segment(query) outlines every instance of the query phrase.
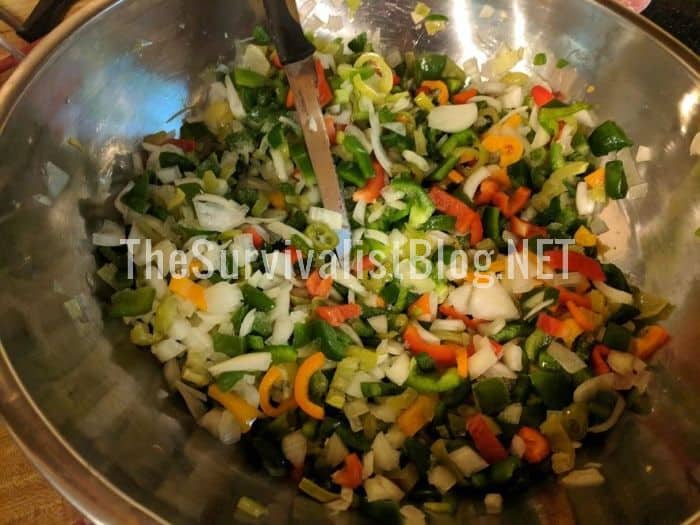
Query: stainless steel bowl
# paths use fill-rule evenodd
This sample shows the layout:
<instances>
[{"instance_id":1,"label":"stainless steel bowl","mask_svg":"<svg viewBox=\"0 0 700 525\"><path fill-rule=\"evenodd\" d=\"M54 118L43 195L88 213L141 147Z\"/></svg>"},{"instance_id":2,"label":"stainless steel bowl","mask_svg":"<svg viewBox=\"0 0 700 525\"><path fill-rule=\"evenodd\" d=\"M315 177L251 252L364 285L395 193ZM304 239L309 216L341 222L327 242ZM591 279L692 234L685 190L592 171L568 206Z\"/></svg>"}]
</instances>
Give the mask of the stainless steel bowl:
<instances>
[{"instance_id":1,"label":"stainless steel bowl","mask_svg":"<svg viewBox=\"0 0 700 525\"><path fill-rule=\"evenodd\" d=\"M0 238L4 243L0 255L0 406L19 441L37 466L71 501L97 522L126 523L169 522L231 523L238 495L258 498L271 508L267 522L326 523L322 507L297 494L290 483L272 480L248 465L240 449L221 445L193 424L181 402L164 395L160 367L148 353L130 346L123 326L104 320L94 290L94 267L88 233L104 212L104 192L124 179L125 156L146 132L177 127L170 117L198 95L199 71L222 56L232 56L235 38L249 35L255 24L264 20L260 1L127 0L97 3L64 25L35 49L0 93ZM653 161L639 165L640 177L649 185L647 196L608 209L610 257L632 273L636 283L673 301L677 307L667 324L675 338L657 360L658 375L652 389L656 410L648 417L627 416L611 435L591 447L584 460L601 461L607 482L603 487L565 491L554 482L544 483L519 496L508 496L502 517L485 517L478 501L464 500L456 517L437 521L581 523L679 523L699 509L700 445L699 273L700 241L693 235L700 222L700 164L688 154L691 138L700 128L700 60L656 27L608 1L599 4L582 0L488 0L497 9L494 18L480 18L481 0L434 1L437 11L451 16L447 31L433 38L420 36L408 19L414 0L366 1L353 20L330 18L340 36L380 27L382 41L391 47L441 50L459 58L484 57L503 42L526 47L530 55L545 49L569 60L581 74L573 90L596 87L590 98L600 114L616 119L637 142L653 149ZM49 160L72 175L68 187L49 203L45 168ZM301 11L310 30L337 13L336 2L324 0L309 14L314 2L304 2ZM359 522L358 516L344 514L338 521ZM80 316L69 315L75 300L80 304ZM80 140L82 151L68 144L70 136Z\"/></svg>"}]
</instances>

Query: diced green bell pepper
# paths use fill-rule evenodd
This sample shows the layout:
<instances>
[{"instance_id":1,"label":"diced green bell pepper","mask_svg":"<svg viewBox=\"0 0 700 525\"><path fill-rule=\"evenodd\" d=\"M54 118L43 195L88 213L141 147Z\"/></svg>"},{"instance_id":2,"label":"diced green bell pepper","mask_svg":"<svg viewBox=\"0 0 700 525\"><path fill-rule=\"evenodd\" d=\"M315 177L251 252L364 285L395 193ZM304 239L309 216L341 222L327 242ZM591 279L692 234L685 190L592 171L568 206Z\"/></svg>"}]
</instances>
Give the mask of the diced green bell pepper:
<instances>
[{"instance_id":1,"label":"diced green bell pepper","mask_svg":"<svg viewBox=\"0 0 700 525\"><path fill-rule=\"evenodd\" d=\"M112 317L133 317L143 315L151 311L155 297L155 289L151 287L143 287L135 289L126 289L116 292L111 298L111 306L108 314Z\"/></svg>"},{"instance_id":2,"label":"diced green bell pepper","mask_svg":"<svg viewBox=\"0 0 700 525\"><path fill-rule=\"evenodd\" d=\"M632 146L633 144L622 129L614 121L608 120L596 128L589 137L588 141L591 151L595 156L600 157L605 155L614 151L618 151L626 147Z\"/></svg>"}]
</instances>

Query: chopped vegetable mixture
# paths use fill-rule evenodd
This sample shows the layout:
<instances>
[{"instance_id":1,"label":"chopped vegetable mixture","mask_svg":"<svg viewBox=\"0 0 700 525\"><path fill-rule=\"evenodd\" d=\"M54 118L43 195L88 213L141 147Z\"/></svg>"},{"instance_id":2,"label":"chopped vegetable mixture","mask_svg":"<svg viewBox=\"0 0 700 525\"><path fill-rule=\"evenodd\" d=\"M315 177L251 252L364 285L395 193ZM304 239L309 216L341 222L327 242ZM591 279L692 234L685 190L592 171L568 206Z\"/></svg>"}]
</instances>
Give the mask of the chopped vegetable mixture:
<instances>
[{"instance_id":1,"label":"chopped vegetable mixture","mask_svg":"<svg viewBox=\"0 0 700 525\"><path fill-rule=\"evenodd\" d=\"M107 223L94 239L101 266L97 274L113 290L108 315L125 319L133 343L151 351L164 365L166 378L200 424L225 443L243 442L271 476L289 476L308 495L336 512L356 507L371 517L397 522L431 512L453 512L459 494L481 494L490 513L501 510L501 496L549 473L566 475L576 467L576 449L590 435L611 430L625 409L647 412L648 362L670 336L657 322L668 305L632 286L618 267L601 261L601 222L596 213L611 199L624 199L628 190L625 166L615 155L633 143L614 121L598 123L589 103L571 100L541 77L514 70L524 53L504 47L481 68L473 59L461 67L443 54L410 52L385 59L363 33L349 42L316 40L316 64L326 129L352 218L354 270L349 275L324 274L322 252L337 245L337 217L322 208L312 166L281 65L265 31L257 27L253 39L242 45L234 63L210 70L207 103L189 113L177 136L163 131L144 137L142 150L134 155L133 178L114 201L124 224ZM433 272L415 278L409 243L422 240L422 257L434 263ZM449 256L459 249L468 255L469 271L459 276ZM553 242L538 253L535 240L572 238L567 251ZM266 511L247 497L238 507L255 517ZM603 481L596 469L566 479ZM508 273L515 259L531 262L527 269ZM490 256L485 266L469 258L478 250ZM547 56L539 52L529 61L543 67ZM207 278L196 277L204 268L211 270ZM127 236L130 254L119 240Z\"/></svg>"}]
</instances>

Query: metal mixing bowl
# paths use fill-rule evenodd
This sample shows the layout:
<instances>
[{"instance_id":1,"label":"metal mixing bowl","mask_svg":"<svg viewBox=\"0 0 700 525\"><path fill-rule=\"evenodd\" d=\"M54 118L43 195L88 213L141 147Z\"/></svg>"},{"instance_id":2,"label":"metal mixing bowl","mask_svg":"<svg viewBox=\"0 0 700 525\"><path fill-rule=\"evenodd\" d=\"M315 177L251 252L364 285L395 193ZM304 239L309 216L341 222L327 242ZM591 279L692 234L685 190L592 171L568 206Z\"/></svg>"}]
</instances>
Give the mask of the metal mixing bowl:
<instances>
[{"instance_id":1,"label":"metal mixing bowl","mask_svg":"<svg viewBox=\"0 0 700 525\"><path fill-rule=\"evenodd\" d=\"M193 423L180 400L164 395L160 366L149 353L131 346L124 326L104 319L94 288L94 264L88 235L104 212L104 191L124 180L127 154L150 131L177 128L169 118L198 95L199 72L222 56L232 57L234 38L248 36L255 24L264 20L261 3L250 0L135 0L97 3L40 43L0 93L0 239L4 242L0 254L0 405L15 435L35 464L71 501L97 522L128 523L168 521L182 523L231 523L236 497L245 494L262 501L271 508L266 522L327 523L322 507L297 494L291 482L272 480L246 462L240 449L221 445ZM488 0L497 11L493 18L479 18L482 1L456 0L433 3L451 18L447 31L433 38L419 37L408 16L415 0L365 1L352 23L343 19L336 33L347 36L366 29L381 28L382 41L396 47L443 50L458 58L486 57L502 42L527 48L529 56L544 49L569 60L581 75L573 90L596 86L590 97L601 115L616 119L638 143L652 148L654 158L638 168L650 191L641 198L612 205L608 211L610 258L632 273L635 283L669 298L677 307L667 323L674 340L657 359L658 374L652 388L655 410L648 418L628 415L606 439L594 442L580 460L601 462L607 483L601 487L566 491L553 481L508 497L502 517L485 517L478 501L464 500L456 517L444 517L438 522L484 522L679 523L699 509L700 445L699 273L700 243L693 233L700 224L700 164L688 155L691 138L700 128L700 60L656 27L610 2L599 4L583 0ZM49 160L72 175L68 188L48 203L45 169ZM310 16L306 1L301 12L308 29L335 15L339 2L323 1ZM71 136L84 145L82 151L66 143ZM359 518L348 513L335 520L357 522Z\"/></svg>"}]
</instances>

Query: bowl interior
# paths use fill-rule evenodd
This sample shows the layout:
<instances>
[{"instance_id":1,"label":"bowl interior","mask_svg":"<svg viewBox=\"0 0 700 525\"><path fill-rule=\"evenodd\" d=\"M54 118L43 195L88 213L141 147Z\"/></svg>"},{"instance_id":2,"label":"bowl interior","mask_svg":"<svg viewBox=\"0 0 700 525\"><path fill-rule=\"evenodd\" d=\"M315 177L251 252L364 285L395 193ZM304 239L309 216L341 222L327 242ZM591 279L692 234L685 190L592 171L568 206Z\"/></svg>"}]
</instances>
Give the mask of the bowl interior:
<instances>
[{"instance_id":1,"label":"bowl interior","mask_svg":"<svg viewBox=\"0 0 700 525\"><path fill-rule=\"evenodd\" d=\"M270 479L247 461L241 448L222 446L192 422L181 400L166 396L160 366L150 354L130 345L125 327L103 317L89 237L99 220L110 214L104 200L130 177L130 154L145 133L179 128L177 112L200 96L200 73L217 59L233 57L235 39L245 37L264 19L261 2L209 0L204 4L185 0L117 1L65 40L44 60L2 121L0 180L0 238L6 242L0 253L0 337L6 358L38 408L71 448L111 484L135 502L171 522L229 523L237 496L250 495L270 506L269 522L327 522L320 506L297 494L291 483ZM652 388L655 409L649 417L627 416L608 438L592 445L583 459L602 463L607 483L601 487L567 491L548 481L521 495L508 496L503 520L561 523L678 523L700 508L697 480L700 457L700 362L695 355L699 338L700 285L698 280L700 244L694 234L700 223L700 165L688 155L690 140L700 128L700 76L634 23L612 10L589 1L489 0L497 12L490 18L480 18L482 1L426 2L450 17L447 31L431 38L414 28L409 16L415 1L364 2L351 22L342 2L308 0L299 7L307 29L344 37L365 30L378 30L386 49L442 51L460 60L487 57L503 42L526 48L525 66L541 50L570 61L579 76L565 79L573 96L587 91L599 115L617 120L636 142L652 148L653 159L638 166L639 181L649 185L645 196L606 209L608 257L631 273L635 284L668 298L677 306L667 323L674 340L655 362L658 374ZM60 195L50 195L46 172L49 161L70 174L70 183ZM484 519L478 498L463 501L457 516L437 521ZM43 428L39 421L31 428L14 428L20 439ZM67 473L53 473L59 484L71 483ZM4 400L5 411L14 410L13 399ZM349 514L335 519L352 522L360 519ZM68 145L68 138L78 139L81 149ZM80 304L79 316L69 314Z\"/></svg>"}]
</instances>

